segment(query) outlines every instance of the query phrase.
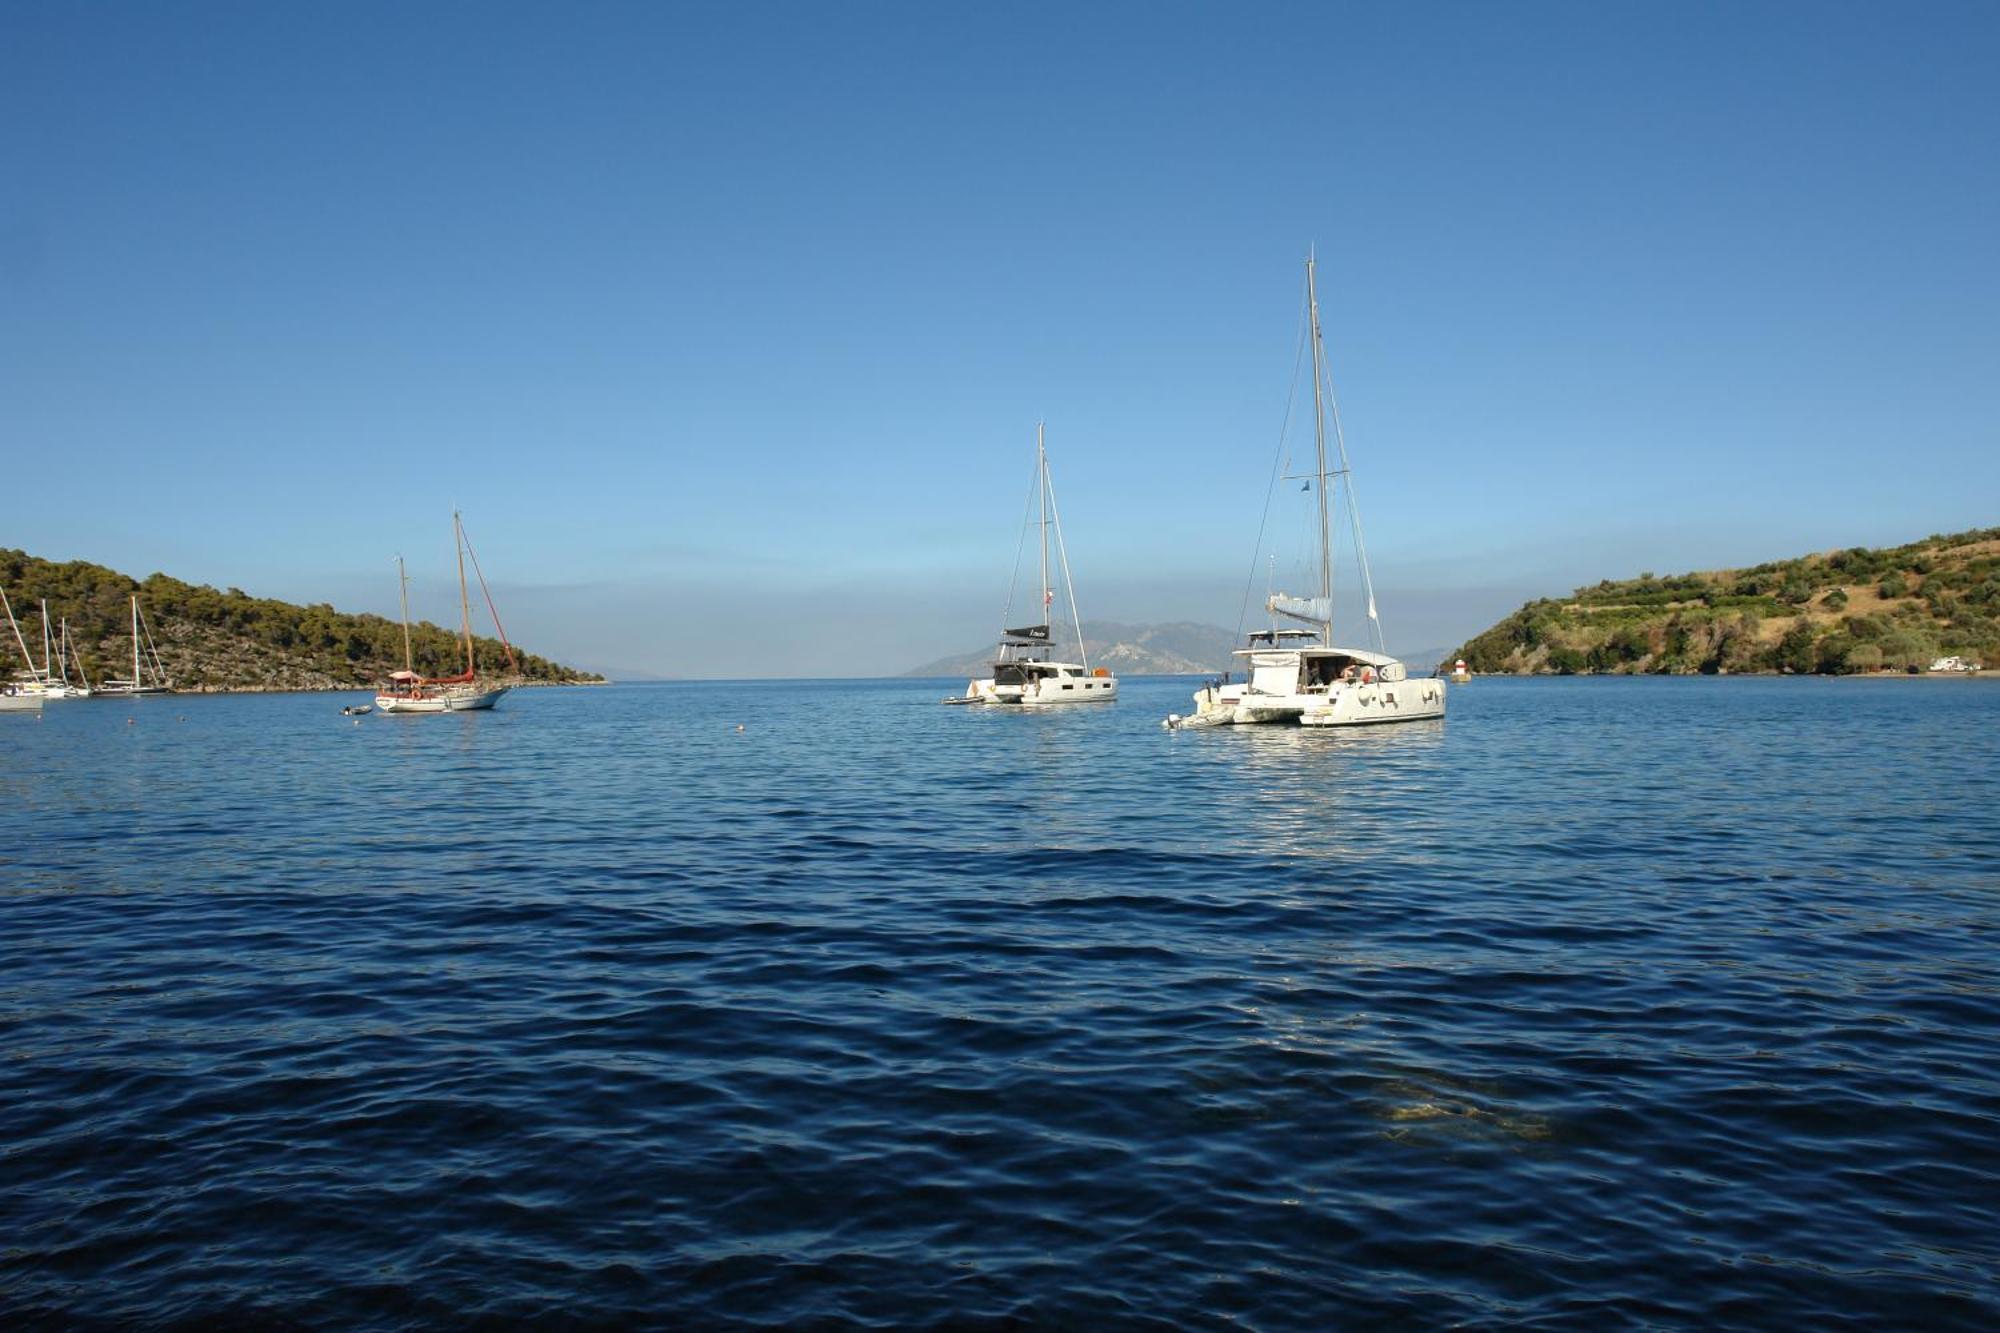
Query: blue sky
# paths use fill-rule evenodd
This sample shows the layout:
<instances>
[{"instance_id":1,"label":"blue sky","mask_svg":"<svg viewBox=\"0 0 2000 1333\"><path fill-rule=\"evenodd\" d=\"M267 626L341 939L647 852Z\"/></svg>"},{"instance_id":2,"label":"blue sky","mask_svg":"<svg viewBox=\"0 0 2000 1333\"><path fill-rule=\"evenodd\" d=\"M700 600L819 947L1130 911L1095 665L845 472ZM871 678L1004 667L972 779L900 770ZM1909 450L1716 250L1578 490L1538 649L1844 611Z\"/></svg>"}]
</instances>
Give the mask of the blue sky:
<instances>
[{"instance_id":1,"label":"blue sky","mask_svg":"<svg viewBox=\"0 0 2000 1333\"><path fill-rule=\"evenodd\" d=\"M1044 418L1085 615L1236 623L1291 375L1304 251L1318 246L1325 325L1392 648L1454 644L1528 597L1611 576L1735 563L2000 522L2000 273L1999 10L1990 5L861 6L795 5L52 6L8 1L0 60L0 504L0 544L348 608L394 610L393 555L410 557L421 611L449 618L450 509L461 506L516 638L571 661L693 675L887 673L990 637L1011 565L1038 418Z\"/></svg>"}]
</instances>

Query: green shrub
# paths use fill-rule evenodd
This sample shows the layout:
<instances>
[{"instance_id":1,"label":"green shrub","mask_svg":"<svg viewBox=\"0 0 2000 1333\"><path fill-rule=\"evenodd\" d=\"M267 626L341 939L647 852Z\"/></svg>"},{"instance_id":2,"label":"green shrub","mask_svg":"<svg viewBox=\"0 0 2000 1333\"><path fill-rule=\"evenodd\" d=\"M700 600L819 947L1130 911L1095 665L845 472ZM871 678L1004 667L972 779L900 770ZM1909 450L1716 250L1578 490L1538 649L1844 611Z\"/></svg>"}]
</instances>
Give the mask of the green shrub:
<instances>
[{"instance_id":1,"label":"green shrub","mask_svg":"<svg viewBox=\"0 0 2000 1333\"><path fill-rule=\"evenodd\" d=\"M1584 655L1574 648L1563 646L1552 649L1547 656L1546 663L1549 668L1561 675L1574 675L1584 670L1587 664Z\"/></svg>"},{"instance_id":2,"label":"green shrub","mask_svg":"<svg viewBox=\"0 0 2000 1333\"><path fill-rule=\"evenodd\" d=\"M1901 598L1909 593L1909 585L1902 571L1892 571L1878 583L1878 595L1885 599Z\"/></svg>"},{"instance_id":3,"label":"green shrub","mask_svg":"<svg viewBox=\"0 0 2000 1333\"><path fill-rule=\"evenodd\" d=\"M1776 670L1798 674L1811 673L1817 665L1817 656L1814 649L1815 634L1810 623L1802 619L1785 633L1775 651L1773 661Z\"/></svg>"}]
</instances>

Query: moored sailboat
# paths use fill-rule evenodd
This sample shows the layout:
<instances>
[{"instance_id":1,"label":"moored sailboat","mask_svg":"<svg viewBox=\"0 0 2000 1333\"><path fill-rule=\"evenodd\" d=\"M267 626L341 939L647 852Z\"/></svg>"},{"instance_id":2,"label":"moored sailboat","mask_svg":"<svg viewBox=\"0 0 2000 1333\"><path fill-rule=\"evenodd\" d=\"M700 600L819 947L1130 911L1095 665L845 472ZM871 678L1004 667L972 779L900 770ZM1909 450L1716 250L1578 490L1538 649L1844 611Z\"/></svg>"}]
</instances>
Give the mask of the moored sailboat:
<instances>
[{"instance_id":1,"label":"moored sailboat","mask_svg":"<svg viewBox=\"0 0 2000 1333\"><path fill-rule=\"evenodd\" d=\"M1309 254L1306 273L1313 379L1316 470L1305 477L1290 477L1317 491L1318 592L1310 597L1273 592L1266 599L1272 627L1249 634L1247 646L1234 652L1246 669L1245 681L1211 683L1194 696L1195 713L1170 715L1162 724L1170 729L1218 725L1284 722L1317 727L1348 726L1442 718L1446 691L1436 679L1409 679L1404 663L1386 653L1352 487L1352 477L1324 353L1316 291L1315 261ZM1333 486L1342 478L1347 482L1347 503L1374 649L1338 646L1334 640L1333 546L1330 525ZM1277 617L1315 626L1311 629L1278 628ZM1339 467L1329 467L1328 416Z\"/></svg>"},{"instance_id":2,"label":"moored sailboat","mask_svg":"<svg viewBox=\"0 0 2000 1333\"><path fill-rule=\"evenodd\" d=\"M465 568L466 556L470 555L510 669L519 668L464 530L460 514L453 514L461 604L461 637L465 670L449 677L425 677L415 670L409 627L408 580L400 555L398 561L406 667L391 674L388 683L376 694L375 705L386 713L437 713L491 709L511 688L510 684L479 681L476 667Z\"/></svg>"},{"instance_id":3,"label":"moored sailboat","mask_svg":"<svg viewBox=\"0 0 2000 1333\"><path fill-rule=\"evenodd\" d=\"M47 700L89 697L93 692L84 669L79 651L64 619L58 628L51 616L47 599L41 599L43 654L41 664L37 665L1 588L0 603L27 668L8 684L13 698ZM71 679L70 667L74 662L76 677Z\"/></svg>"},{"instance_id":4,"label":"moored sailboat","mask_svg":"<svg viewBox=\"0 0 2000 1333\"><path fill-rule=\"evenodd\" d=\"M132 673L130 679L106 678L97 691L109 695L154 695L172 693L172 687L140 606L138 596L134 593L131 598Z\"/></svg>"},{"instance_id":5,"label":"moored sailboat","mask_svg":"<svg viewBox=\"0 0 2000 1333\"><path fill-rule=\"evenodd\" d=\"M944 700L952 705L977 703L1038 706L1068 703L1112 701L1116 697L1117 679L1106 669L1089 665L1046 454L1043 424L1037 423L1036 493L1039 516L1041 568L1040 623L1003 630L991 676L970 681L964 694ZM1052 608L1055 594L1050 582L1049 535L1053 525L1056 549L1076 636L1077 662L1054 658ZM1010 609L1002 613L1003 624L1012 618Z\"/></svg>"}]
</instances>

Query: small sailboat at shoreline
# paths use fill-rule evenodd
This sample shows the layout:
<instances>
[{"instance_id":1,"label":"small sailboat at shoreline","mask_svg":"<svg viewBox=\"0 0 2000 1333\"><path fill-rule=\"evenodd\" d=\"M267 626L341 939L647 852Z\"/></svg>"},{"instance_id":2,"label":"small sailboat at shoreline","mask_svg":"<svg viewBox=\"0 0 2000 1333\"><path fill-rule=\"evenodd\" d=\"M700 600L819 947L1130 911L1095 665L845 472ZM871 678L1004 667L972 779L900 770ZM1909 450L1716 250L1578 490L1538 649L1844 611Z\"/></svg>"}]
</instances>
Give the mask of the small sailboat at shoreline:
<instances>
[{"instance_id":1,"label":"small sailboat at shoreline","mask_svg":"<svg viewBox=\"0 0 2000 1333\"><path fill-rule=\"evenodd\" d=\"M105 695L138 696L172 693L172 686L141 610L137 594L131 597L132 673L129 679L107 678L100 685L97 692Z\"/></svg>"},{"instance_id":2,"label":"small sailboat at shoreline","mask_svg":"<svg viewBox=\"0 0 2000 1333\"><path fill-rule=\"evenodd\" d=\"M1117 679L1106 669L1089 665L1046 454L1043 424L1038 422L1036 480L1040 535L1040 623L1002 630L992 676L969 681L965 694L943 700L948 704L992 704L1030 706L1113 701L1117 693ZM1076 638L1078 662L1062 661L1054 657L1052 609L1055 594L1050 582L1049 535L1054 526L1057 553ZM1003 611L1002 623L1012 618L1010 611Z\"/></svg>"},{"instance_id":3,"label":"small sailboat at shoreline","mask_svg":"<svg viewBox=\"0 0 2000 1333\"><path fill-rule=\"evenodd\" d=\"M476 670L465 563L469 553L510 669L520 669L465 533L461 515L454 510L453 518L461 601L461 639L464 655L464 671L451 676L429 678L415 671L409 627L408 580L402 558L398 557L405 663L404 669L393 673L375 698L375 706L385 713L432 713L489 710L513 687L508 683L481 683Z\"/></svg>"},{"instance_id":4,"label":"small sailboat at shoreline","mask_svg":"<svg viewBox=\"0 0 2000 1333\"><path fill-rule=\"evenodd\" d=\"M69 630L66 616L58 624L52 616L46 597L40 600L43 647L41 665L37 665L2 589L0 589L0 609L4 609L13 637L27 667L9 685L13 697L46 700L90 697L96 691L91 686L81 658L80 649ZM71 665L75 668L75 679L71 677Z\"/></svg>"},{"instance_id":5,"label":"small sailboat at shoreline","mask_svg":"<svg viewBox=\"0 0 2000 1333\"><path fill-rule=\"evenodd\" d=\"M1313 376L1315 472L1288 478L1317 491L1317 594L1305 597L1271 591L1266 600L1272 626L1249 634L1247 646L1234 652L1247 669L1245 681L1212 683L1194 695L1195 713L1170 715L1162 724L1170 730L1232 724L1287 723L1315 727L1356 726L1443 718L1445 687L1437 679L1409 679L1405 664L1385 652L1352 486L1352 477L1324 353L1316 291L1315 260L1310 254L1305 265ZM1343 480L1374 650L1336 645L1334 638L1333 548L1330 519L1333 486ZM1330 414L1339 467L1329 467L1327 426ZM1278 616L1315 628L1279 628Z\"/></svg>"}]
</instances>

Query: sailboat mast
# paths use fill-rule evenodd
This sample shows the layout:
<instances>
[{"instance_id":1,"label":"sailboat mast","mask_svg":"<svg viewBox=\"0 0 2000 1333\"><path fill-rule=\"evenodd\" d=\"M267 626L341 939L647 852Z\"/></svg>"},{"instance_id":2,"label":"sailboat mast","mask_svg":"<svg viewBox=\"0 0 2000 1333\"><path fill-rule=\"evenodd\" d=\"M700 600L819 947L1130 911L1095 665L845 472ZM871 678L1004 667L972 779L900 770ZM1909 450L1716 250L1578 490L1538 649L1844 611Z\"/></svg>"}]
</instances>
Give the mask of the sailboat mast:
<instances>
[{"instance_id":1,"label":"sailboat mast","mask_svg":"<svg viewBox=\"0 0 2000 1333\"><path fill-rule=\"evenodd\" d=\"M1051 623L1050 609L1053 595L1049 585L1048 514L1048 476L1044 437L1045 422L1037 422L1038 479L1038 500L1040 515L1042 622L1045 626Z\"/></svg>"},{"instance_id":2,"label":"sailboat mast","mask_svg":"<svg viewBox=\"0 0 2000 1333\"><path fill-rule=\"evenodd\" d=\"M86 691L92 688L80 654L80 646L68 630L66 618L62 623L62 645L66 647L78 670L78 681Z\"/></svg>"},{"instance_id":3,"label":"sailboat mast","mask_svg":"<svg viewBox=\"0 0 2000 1333\"><path fill-rule=\"evenodd\" d=\"M133 649L132 685L135 693L141 688L139 619L139 614L136 593L131 596L131 613Z\"/></svg>"},{"instance_id":4,"label":"sailboat mast","mask_svg":"<svg viewBox=\"0 0 2000 1333\"><path fill-rule=\"evenodd\" d=\"M11 610L11 605L6 599L4 588L0 588L0 608L4 608L8 621L21 652L24 663L31 674L33 670L33 660L19 626Z\"/></svg>"},{"instance_id":5,"label":"sailboat mast","mask_svg":"<svg viewBox=\"0 0 2000 1333\"><path fill-rule=\"evenodd\" d=\"M44 684L53 683L55 677L51 652L52 640L51 627L47 599L43 598L40 603L43 623L44 651L44 662L42 673Z\"/></svg>"},{"instance_id":6,"label":"sailboat mast","mask_svg":"<svg viewBox=\"0 0 2000 1333\"><path fill-rule=\"evenodd\" d=\"M1320 592L1329 618L1322 623L1324 646L1333 645L1332 608L1332 551L1329 533L1329 502L1327 482L1328 475L1325 432L1326 421L1323 397L1323 354L1319 310L1316 294L1315 255L1309 250L1307 269L1313 368L1313 390L1315 409L1315 441L1317 468L1321 587Z\"/></svg>"},{"instance_id":7,"label":"sailboat mast","mask_svg":"<svg viewBox=\"0 0 2000 1333\"><path fill-rule=\"evenodd\" d=\"M454 510L454 528L457 553L458 574L461 590L462 630L466 668L468 675L474 671L472 634L470 629L469 600L464 564L464 544L461 515Z\"/></svg>"},{"instance_id":8,"label":"sailboat mast","mask_svg":"<svg viewBox=\"0 0 2000 1333\"><path fill-rule=\"evenodd\" d=\"M408 615L408 581L403 557L399 554L397 558L398 563L402 621L402 632L405 649L405 671L414 674L413 660Z\"/></svg>"}]
</instances>

